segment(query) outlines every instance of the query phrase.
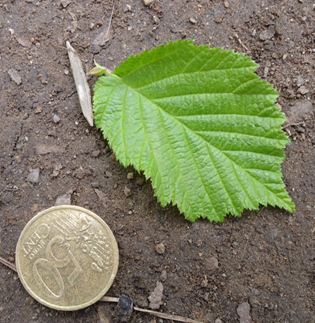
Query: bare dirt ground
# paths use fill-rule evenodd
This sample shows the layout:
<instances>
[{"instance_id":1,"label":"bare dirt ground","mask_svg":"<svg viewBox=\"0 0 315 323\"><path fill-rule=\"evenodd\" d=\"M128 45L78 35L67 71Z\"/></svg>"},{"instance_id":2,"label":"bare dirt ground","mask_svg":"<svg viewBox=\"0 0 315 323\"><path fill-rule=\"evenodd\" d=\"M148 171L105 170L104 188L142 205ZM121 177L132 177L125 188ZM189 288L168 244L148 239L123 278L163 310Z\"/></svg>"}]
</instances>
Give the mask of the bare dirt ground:
<instances>
[{"instance_id":1,"label":"bare dirt ground","mask_svg":"<svg viewBox=\"0 0 315 323\"><path fill-rule=\"evenodd\" d=\"M54 205L58 197L66 194L71 204L86 207L101 216L114 231L120 250L120 263L117 277L108 295L113 296L128 295L140 307L148 308L148 297L160 280L164 288L164 302L159 311L185 316L204 322L250 322L239 316L237 310L240 304L249 303L252 322L315 322L315 253L314 244L315 222L315 131L314 122L315 6L313 0L192 0L154 1L151 7L146 7L141 0L117 0L113 16L110 38L106 43L97 36L107 28L113 1L101 0L0 0L0 7L0 228L0 256L14 262L16 244L20 233L27 222L39 211ZM246 211L241 218L228 217L221 225L200 220L194 223L186 222L175 207L162 208L154 196L150 183L130 167L125 170L115 159L100 131L90 127L82 115L64 43L69 40L82 59L86 72L92 68L94 59L103 66L113 69L129 56L180 38L195 39L196 44L208 44L243 52L261 65L257 73L276 87L279 93L278 102L289 119L285 127L291 141L286 150L287 158L283 165L284 180L288 191L296 205L296 212L291 214L273 207L262 208L257 212ZM60 312L44 307L31 298L21 284L15 272L0 264L0 322L115 322L115 305L99 302L86 309L74 312ZM134 313L131 322L144 323L167 322L145 314ZM39 168L38 184L29 181L29 173ZM155 246L164 243L165 253L158 254ZM92 88L96 78L90 76L89 83ZM126 175L132 172L135 178L129 180Z\"/></svg>"}]
</instances>

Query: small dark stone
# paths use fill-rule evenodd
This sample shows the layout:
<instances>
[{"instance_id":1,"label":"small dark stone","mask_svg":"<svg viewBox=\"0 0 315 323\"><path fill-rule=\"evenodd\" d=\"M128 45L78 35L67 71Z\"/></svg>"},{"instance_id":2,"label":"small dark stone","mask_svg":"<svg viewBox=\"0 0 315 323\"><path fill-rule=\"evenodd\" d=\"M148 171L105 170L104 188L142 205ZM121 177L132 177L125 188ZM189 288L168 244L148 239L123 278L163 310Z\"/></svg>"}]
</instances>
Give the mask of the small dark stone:
<instances>
[{"instance_id":1,"label":"small dark stone","mask_svg":"<svg viewBox=\"0 0 315 323\"><path fill-rule=\"evenodd\" d=\"M119 299L117 307L117 313L116 311L117 317L117 323L122 322L129 322L130 319L133 311L133 303L132 299L126 296L121 296Z\"/></svg>"}]
</instances>

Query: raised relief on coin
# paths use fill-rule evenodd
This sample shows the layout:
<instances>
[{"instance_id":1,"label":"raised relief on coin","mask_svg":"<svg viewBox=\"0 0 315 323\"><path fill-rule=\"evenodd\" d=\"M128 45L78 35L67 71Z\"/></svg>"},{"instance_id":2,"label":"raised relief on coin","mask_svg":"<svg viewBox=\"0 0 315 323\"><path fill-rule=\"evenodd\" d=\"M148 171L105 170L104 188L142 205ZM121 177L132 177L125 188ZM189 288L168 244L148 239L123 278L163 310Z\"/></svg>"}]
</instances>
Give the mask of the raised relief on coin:
<instances>
[{"instance_id":1,"label":"raised relief on coin","mask_svg":"<svg viewBox=\"0 0 315 323\"><path fill-rule=\"evenodd\" d=\"M88 306L96 302L105 294L112 284L118 269L118 247L113 233L102 219L90 211L80 207L66 205L54 207L41 212L28 223L22 232L17 245L16 254L16 263L19 276L24 286L31 295L41 303L49 307L60 310L77 310Z\"/></svg>"}]
</instances>

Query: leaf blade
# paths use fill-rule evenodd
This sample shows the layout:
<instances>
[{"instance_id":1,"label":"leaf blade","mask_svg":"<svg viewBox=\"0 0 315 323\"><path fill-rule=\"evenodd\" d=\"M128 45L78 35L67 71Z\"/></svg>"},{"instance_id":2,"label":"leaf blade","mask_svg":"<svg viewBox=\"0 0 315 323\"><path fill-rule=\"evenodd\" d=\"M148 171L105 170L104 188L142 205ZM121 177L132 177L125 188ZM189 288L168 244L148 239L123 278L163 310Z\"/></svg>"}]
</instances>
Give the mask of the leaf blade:
<instances>
[{"instance_id":1,"label":"leaf blade","mask_svg":"<svg viewBox=\"0 0 315 323\"><path fill-rule=\"evenodd\" d=\"M130 58L123 63L109 76L100 78L96 83L94 99L95 124L101 128L117 156L124 166L131 164L139 171L143 170L147 178L151 178L155 193L163 206L171 202L177 205L189 220L193 221L199 217L206 217L213 221L222 221L228 212L238 217L244 209L258 209L259 205L278 205L290 211L294 211L294 206L285 190L281 174L281 164L284 158L283 149L288 141L281 129L281 125L286 119L280 110L275 107L276 91L253 73L257 65L244 55L203 46L196 46L190 41L179 41Z\"/></svg>"}]
</instances>

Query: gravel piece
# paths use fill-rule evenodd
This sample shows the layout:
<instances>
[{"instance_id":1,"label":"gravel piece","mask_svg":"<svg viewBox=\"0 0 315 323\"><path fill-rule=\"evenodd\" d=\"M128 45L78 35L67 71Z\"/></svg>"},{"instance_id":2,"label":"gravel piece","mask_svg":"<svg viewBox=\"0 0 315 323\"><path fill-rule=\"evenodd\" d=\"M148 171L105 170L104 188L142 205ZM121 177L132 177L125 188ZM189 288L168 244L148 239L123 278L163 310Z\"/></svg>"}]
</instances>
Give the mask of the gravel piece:
<instances>
[{"instance_id":1,"label":"gravel piece","mask_svg":"<svg viewBox=\"0 0 315 323\"><path fill-rule=\"evenodd\" d=\"M57 197L55 204L55 206L62 205L71 205L71 194L67 193L63 195Z\"/></svg>"},{"instance_id":2,"label":"gravel piece","mask_svg":"<svg viewBox=\"0 0 315 323\"><path fill-rule=\"evenodd\" d=\"M110 178L113 176L112 172L108 171L105 172L105 177Z\"/></svg>"},{"instance_id":3,"label":"gravel piece","mask_svg":"<svg viewBox=\"0 0 315 323\"><path fill-rule=\"evenodd\" d=\"M100 182L92 182L91 185L93 188L98 188L100 184L98 183Z\"/></svg>"},{"instance_id":4,"label":"gravel piece","mask_svg":"<svg viewBox=\"0 0 315 323\"><path fill-rule=\"evenodd\" d=\"M250 304L247 302L243 302L245 303L240 304L237 309L237 314L239 315L240 319L240 323L250 323L252 322L250 314Z\"/></svg>"},{"instance_id":5,"label":"gravel piece","mask_svg":"<svg viewBox=\"0 0 315 323\"><path fill-rule=\"evenodd\" d=\"M59 147L61 146L51 145L39 144L35 146L36 153L40 155L45 155L49 153L59 153L63 151L63 148Z\"/></svg>"},{"instance_id":6,"label":"gravel piece","mask_svg":"<svg viewBox=\"0 0 315 323\"><path fill-rule=\"evenodd\" d=\"M304 78L300 75L298 75L297 78L297 86L299 86L299 87L305 83L305 82Z\"/></svg>"},{"instance_id":7,"label":"gravel piece","mask_svg":"<svg viewBox=\"0 0 315 323\"><path fill-rule=\"evenodd\" d=\"M264 41L267 40L271 39L275 34L275 28L274 26L270 26L268 29L261 32L259 38L260 36L260 39Z\"/></svg>"},{"instance_id":8,"label":"gravel piece","mask_svg":"<svg viewBox=\"0 0 315 323\"><path fill-rule=\"evenodd\" d=\"M96 150L91 153L91 157L95 158L99 157L100 153L100 151L98 150Z\"/></svg>"},{"instance_id":9,"label":"gravel piece","mask_svg":"<svg viewBox=\"0 0 315 323\"><path fill-rule=\"evenodd\" d=\"M58 123L60 121L60 117L59 119L58 115L55 114L53 117L53 119L54 123Z\"/></svg>"},{"instance_id":10,"label":"gravel piece","mask_svg":"<svg viewBox=\"0 0 315 323\"><path fill-rule=\"evenodd\" d=\"M302 86L298 89L298 92L302 94L303 95L308 93L309 91L308 87L307 89L304 85Z\"/></svg>"},{"instance_id":11,"label":"gravel piece","mask_svg":"<svg viewBox=\"0 0 315 323\"><path fill-rule=\"evenodd\" d=\"M51 173L51 178L59 177L57 176L60 174L60 170L63 168L61 163L57 163L54 165L54 169L52 175Z\"/></svg>"},{"instance_id":12,"label":"gravel piece","mask_svg":"<svg viewBox=\"0 0 315 323\"><path fill-rule=\"evenodd\" d=\"M16 37L16 39L20 45L24 47L31 48L32 44L27 38L21 37Z\"/></svg>"},{"instance_id":13,"label":"gravel piece","mask_svg":"<svg viewBox=\"0 0 315 323\"><path fill-rule=\"evenodd\" d=\"M260 292L258 289L254 288L250 291L256 296L257 296L261 293Z\"/></svg>"},{"instance_id":14,"label":"gravel piece","mask_svg":"<svg viewBox=\"0 0 315 323\"><path fill-rule=\"evenodd\" d=\"M26 181L34 183L38 183L39 181L39 179L40 169L38 168L31 170L26 179Z\"/></svg>"},{"instance_id":15,"label":"gravel piece","mask_svg":"<svg viewBox=\"0 0 315 323\"><path fill-rule=\"evenodd\" d=\"M12 81L13 81L18 85L19 85L23 82L22 81L20 74L14 69L9 69L8 72L9 75Z\"/></svg>"},{"instance_id":16,"label":"gravel piece","mask_svg":"<svg viewBox=\"0 0 315 323\"><path fill-rule=\"evenodd\" d=\"M314 107L311 101L309 100L305 100L307 101L301 101L299 102L290 109L289 115L288 119L289 123L294 123L300 121L302 116L311 112L314 110Z\"/></svg>"},{"instance_id":17,"label":"gravel piece","mask_svg":"<svg viewBox=\"0 0 315 323\"><path fill-rule=\"evenodd\" d=\"M150 301L149 307L154 310L156 310L160 308L160 307L163 303L162 299L163 297L163 286L161 282L158 282L157 281L156 286L153 292L152 291L149 297L148 296L149 303Z\"/></svg>"},{"instance_id":18,"label":"gravel piece","mask_svg":"<svg viewBox=\"0 0 315 323\"><path fill-rule=\"evenodd\" d=\"M160 279L162 282L166 281L167 277L167 273L166 270L164 270L161 272Z\"/></svg>"},{"instance_id":19,"label":"gravel piece","mask_svg":"<svg viewBox=\"0 0 315 323\"><path fill-rule=\"evenodd\" d=\"M127 198L131 196L132 194L131 189L126 186L125 185L124 192L124 193Z\"/></svg>"},{"instance_id":20,"label":"gravel piece","mask_svg":"<svg viewBox=\"0 0 315 323\"><path fill-rule=\"evenodd\" d=\"M162 243L160 243L156 245L155 248L156 252L159 254L164 254L165 252L165 245Z\"/></svg>"},{"instance_id":21,"label":"gravel piece","mask_svg":"<svg viewBox=\"0 0 315 323\"><path fill-rule=\"evenodd\" d=\"M38 114L42 112L42 107L37 107L34 111L35 114Z\"/></svg>"},{"instance_id":22,"label":"gravel piece","mask_svg":"<svg viewBox=\"0 0 315 323\"><path fill-rule=\"evenodd\" d=\"M201 287L206 288L208 285L208 280L206 276L205 276L201 283Z\"/></svg>"},{"instance_id":23,"label":"gravel piece","mask_svg":"<svg viewBox=\"0 0 315 323\"><path fill-rule=\"evenodd\" d=\"M134 173L130 172L132 173L128 173L127 175L127 179L128 179L130 180L134 178Z\"/></svg>"},{"instance_id":24,"label":"gravel piece","mask_svg":"<svg viewBox=\"0 0 315 323\"><path fill-rule=\"evenodd\" d=\"M212 257L210 258L205 260L205 266L207 270L212 271L218 268L219 266L218 259L214 257Z\"/></svg>"},{"instance_id":25,"label":"gravel piece","mask_svg":"<svg viewBox=\"0 0 315 323\"><path fill-rule=\"evenodd\" d=\"M70 3L71 5L72 0L61 0L60 3L61 4L63 8L66 8Z\"/></svg>"},{"instance_id":26,"label":"gravel piece","mask_svg":"<svg viewBox=\"0 0 315 323\"><path fill-rule=\"evenodd\" d=\"M145 6L150 6L153 2L155 0L143 0Z\"/></svg>"},{"instance_id":27,"label":"gravel piece","mask_svg":"<svg viewBox=\"0 0 315 323\"><path fill-rule=\"evenodd\" d=\"M85 169L81 166L79 167L74 171L72 175L74 175L72 176L78 179L82 179L87 176L91 175L91 172L87 169Z\"/></svg>"},{"instance_id":28,"label":"gravel piece","mask_svg":"<svg viewBox=\"0 0 315 323\"><path fill-rule=\"evenodd\" d=\"M145 181L146 180L142 177L137 177L136 180L136 184L140 186L144 185Z\"/></svg>"}]
</instances>

